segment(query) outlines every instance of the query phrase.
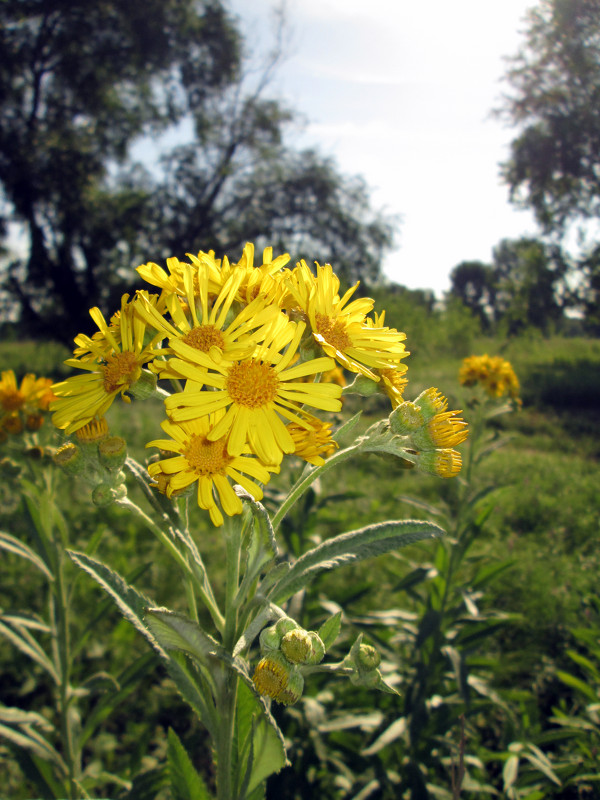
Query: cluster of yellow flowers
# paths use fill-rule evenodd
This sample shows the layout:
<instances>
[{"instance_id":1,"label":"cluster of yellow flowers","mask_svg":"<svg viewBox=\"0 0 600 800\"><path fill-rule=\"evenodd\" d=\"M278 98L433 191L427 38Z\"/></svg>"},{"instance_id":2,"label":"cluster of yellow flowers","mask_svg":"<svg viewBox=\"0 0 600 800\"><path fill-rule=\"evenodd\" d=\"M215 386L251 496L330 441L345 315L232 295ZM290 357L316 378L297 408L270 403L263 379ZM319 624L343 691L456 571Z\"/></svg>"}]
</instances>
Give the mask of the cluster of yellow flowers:
<instances>
[{"instance_id":1,"label":"cluster of yellow flowers","mask_svg":"<svg viewBox=\"0 0 600 800\"><path fill-rule=\"evenodd\" d=\"M89 311L99 330L93 336L77 335L75 357L64 362L85 372L53 386L58 399L51 405L55 425L71 434L101 418L119 394L126 401L152 393L158 379L168 380L178 390L164 398L167 416L160 426L168 437L148 443L172 455L150 465L149 473L166 496L175 496L197 483L198 505L208 511L215 526L223 523L223 514L239 514L243 507L231 484L239 484L258 500L263 496L260 486L279 470L284 454L293 454L318 465L337 447L331 436L331 424L311 412L338 412L341 407L341 368L373 383L390 398L393 409L401 403L405 382L405 334L384 325L384 314L370 316L375 302L368 298L352 299L359 283L340 296L340 283L331 266L318 264L314 273L304 261L288 269L289 254L273 258L272 247L264 250L261 263L255 264L253 244L247 244L238 263L216 258L213 251L188 254L188 262L169 257L166 270L152 262L138 267L139 276L160 292L138 291L133 299L124 294L120 310L107 322L98 307Z\"/></svg>"},{"instance_id":2,"label":"cluster of yellow flowers","mask_svg":"<svg viewBox=\"0 0 600 800\"><path fill-rule=\"evenodd\" d=\"M37 432L44 422L44 414L48 409L50 403L55 397L51 388L53 381L49 378L38 378L33 374L26 374L18 386L14 370L9 370L1 372L0 389L0 441L4 441L9 434L19 434L25 430Z\"/></svg>"},{"instance_id":3,"label":"cluster of yellow flowers","mask_svg":"<svg viewBox=\"0 0 600 800\"><path fill-rule=\"evenodd\" d=\"M489 396L498 398L506 395L515 400L519 400L520 387L518 379L509 361L499 356L490 356L486 354L480 356L470 356L464 359L459 372L459 379L461 384L467 386L481 385Z\"/></svg>"}]
</instances>

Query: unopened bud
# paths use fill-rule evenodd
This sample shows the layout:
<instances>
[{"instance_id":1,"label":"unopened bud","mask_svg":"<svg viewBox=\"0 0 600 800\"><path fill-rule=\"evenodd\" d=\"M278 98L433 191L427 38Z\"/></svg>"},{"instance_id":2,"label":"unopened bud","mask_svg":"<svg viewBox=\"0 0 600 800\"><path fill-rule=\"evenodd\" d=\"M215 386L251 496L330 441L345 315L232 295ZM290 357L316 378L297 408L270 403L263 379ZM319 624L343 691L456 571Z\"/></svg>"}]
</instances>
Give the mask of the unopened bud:
<instances>
[{"instance_id":1,"label":"unopened bud","mask_svg":"<svg viewBox=\"0 0 600 800\"><path fill-rule=\"evenodd\" d=\"M381 656L375 648L366 644L360 644L356 657L356 663L359 671L363 669L366 671L374 670L378 667L381 661Z\"/></svg>"},{"instance_id":2,"label":"unopened bud","mask_svg":"<svg viewBox=\"0 0 600 800\"><path fill-rule=\"evenodd\" d=\"M413 433L423 427L425 421L422 410L414 403L406 400L396 407L389 416L389 422L392 433L403 436Z\"/></svg>"},{"instance_id":3,"label":"unopened bud","mask_svg":"<svg viewBox=\"0 0 600 800\"><path fill-rule=\"evenodd\" d=\"M290 662L294 664L304 664L310 656L312 651L312 642L309 633L300 627L285 634L281 641L281 651Z\"/></svg>"},{"instance_id":4,"label":"unopened bud","mask_svg":"<svg viewBox=\"0 0 600 800\"><path fill-rule=\"evenodd\" d=\"M102 483L93 488L92 495L92 502L99 507L105 507L126 496L126 487L123 485L117 487L113 487L104 483Z\"/></svg>"},{"instance_id":5,"label":"unopened bud","mask_svg":"<svg viewBox=\"0 0 600 800\"><path fill-rule=\"evenodd\" d=\"M278 702L285 705L292 705L296 703L302 695L304 687L304 678L297 668L293 668L288 677L287 685L273 698Z\"/></svg>"},{"instance_id":6,"label":"unopened bud","mask_svg":"<svg viewBox=\"0 0 600 800\"><path fill-rule=\"evenodd\" d=\"M274 625L262 630L259 637L259 641L262 652L273 650L278 651L282 639L282 635L277 630L276 626Z\"/></svg>"},{"instance_id":7,"label":"unopened bud","mask_svg":"<svg viewBox=\"0 0 600 800\"><path fill-rule=\"evenodd\" d=\"M67 443L56 450L53 459L55 464L63 469L68 474L76 474L81 470L83 458L80 448L72 443Z\"/></svg>"},{"instance_id":8,"label":"unopened bud","mask_svg":"<svg viewBox=\"0 0 600 800\"><path fill-rule=\"evenodd\" d=\"M114 436L102 440L98 446L98 454L100 463L109 471L113 471L120 470L124 463L127 457L127 442L122 437Z\"/></svg>"},{"instance_id":9,"label":"unopened bud","mask_svg":"<svg viewBox=\"0 0 600 800\"><path fill-rule=\"evenodd\" d=\"M253 682L259 694L263 696L268 696L275 699L287 686L293 667L281 653L277 652L273 652L261 659L255 669L253 677Z\"/></svg>"}]
</instances>

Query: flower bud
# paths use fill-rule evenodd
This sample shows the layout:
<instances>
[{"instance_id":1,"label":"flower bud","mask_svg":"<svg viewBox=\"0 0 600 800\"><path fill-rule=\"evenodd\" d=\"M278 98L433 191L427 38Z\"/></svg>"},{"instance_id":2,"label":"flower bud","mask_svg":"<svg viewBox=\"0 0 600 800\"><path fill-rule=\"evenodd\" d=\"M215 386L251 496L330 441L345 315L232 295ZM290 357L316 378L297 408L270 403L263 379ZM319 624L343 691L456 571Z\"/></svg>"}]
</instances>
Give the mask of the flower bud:
<instances>
[{"instance_id":1,"label":"flower bud","mask_svg":"<svg viewBox=\"0 0 600 800\"><path fill-rule=\"evenodd\" d=\"M259 637L259 640L261 651L277 651L280 647L282 636L277 630L276 624L262 630Z\"/></svg>"},{"instance_id":2,"label":"flower bud","mask_svg":"<svg viewBox=\"0 0 600 800\"><path fill-rule=\"evenodd\" d=\"M108 436L109 432L108 424L104 416L93 420L75 431L75 436L81 444L95 444Z\"/></svg>"},{"instance_id":3,"label":"flower bud","mask_svg":"<svg viewBox=\"0 0 600 800\"><path fill-rule=\"evenodd\" d=\"M126 496L126 487L122 485L115 488L105 483L101 483L94 487L92 494L92 502L99 507L105 507Z\"/></svg>"},{"instance_id":4,"label":"flower bud","mask_svg":"<svg viewBox=\"0 0 600 800\"><path fill-rule=\"evenodd\" d=\"M261 659L255 669L253 677L253 682L258 693L263 696L267 696L275 699L287 686L293 667L281 653L277 652L273 652Z\"/></svg>"},{"instance_id":5,"label":"flower bud","mask_svg":"<svg viewBox=\"0 0 600 800\"><path fill-rule=\"evenodd\" d=\"M80 448L72 443L67 443L56 450L53 459L55 464L63 469L68 474L73 475L78 473L81 469L83 461L83 457Z\"/></svg>"},{"instance_id":6,"label":"flower bud","mask_svg":"<svg viewBox=\"0 0 600 800\"><path fill-rule=\"evenodd\" d=\"M361 643L355 658L359 671L371 671L376 669L379 665L381 661L381 656L375 648L369 645Z\"/></svg>"},{"instance_id":7,"label":"flower bud","mask_svg":"<svg viewBox=\"0 0 600 800\"><path fill-rule=\"evenodd\" d=\"M420 408L414 403L406 400L396 407L391 413L389 417L389 422L392 433L403 436L408 435L420 429L425 423L424 415Z\"/></svg>"},{"instance_id":8,"label":"flower bud","mask_svg":"<svg viewBox=\"0 0 600 800\"><path fill-rule=\"evenodd\" d=\"M100 463L109 471L116 471L121 469L127 457L127 443L122 437L114 436L102 440L98 446L98 454Z\"/></svg>"},{"instance_id":9,"label":"flower bud","mask_svg":"<svg viewBox=\"0 0 600 800\"><path fill-rule=\"evenodd\" d=\"M355 394L362 396L371 396L380 393L381 391L379 383L361 374L357 374L355 378L351 384L345 386L342 391L342 395Z\"/></svg>"},{"instance_id":10,"label":"flower bud","mask_svg":"<svg viewBox=\"0 0 600 800\"><path fill-rule=\"evenodd\" d=\"M413 403L422 411L425 422L429 422L435 415L446 411L448 403L447 399L436 388L431 387L420 394Z\"/></svg>"},{"instance_id":11,"label":"flower bud","mask_svg":"<svg viewBox=\"0 0 600 800\"><path fill-rule=\"evenodd\" d=\"M415 456L416 466L421 470L429 474L444 478L451 478L456 476L460 472L462 465L462 461L460 453L453 449L437 449L419 453Z\"/></svg>"},{"instance_id":12,"label":"flower bud","mask_svg":"<svg viewBox=\"0 0 600 800\"><path fill-rule=\"evenodd\" d=\"M311 651L304 663L308 665L314 665L320 663L323 659L325 655L325 646L320 636L315 631L310 631L308 634L311 640Z\"/></svg>"},{"instance_id":13,"label":"flower bud","mask_svg":"<svg viewBox=\"0 0 600 800\"><path fill-rule=\"evenodd\" d=\"M298 668L293 668L289 675L287 685L273 698L278 702L285 705L292 705L296 703L302 695L304 687L304 679Z\"/></svg>"},{"instance_id":14,"label":"flower bud","mask_svg":"<svg viewBox=\"0 0 600 800\"><path fill-rule=\"evenodd\" d=\"M294 620L289 617L281 617L277 622L275 628L282 638L287 632L291 631L300 627Z\"/></svg>"},{"instance_id":15,"label":"flower bud","mask_svg":"<svg viewBox=\"0 0 600 800\"><path fill-rule=\"evenodd\" d=\"M308 632L300 628L287 632L282 638L280 647L281 651L290 662L294 664L305 664L312 653L312 641Z\"/></svg>"}]
</instances>

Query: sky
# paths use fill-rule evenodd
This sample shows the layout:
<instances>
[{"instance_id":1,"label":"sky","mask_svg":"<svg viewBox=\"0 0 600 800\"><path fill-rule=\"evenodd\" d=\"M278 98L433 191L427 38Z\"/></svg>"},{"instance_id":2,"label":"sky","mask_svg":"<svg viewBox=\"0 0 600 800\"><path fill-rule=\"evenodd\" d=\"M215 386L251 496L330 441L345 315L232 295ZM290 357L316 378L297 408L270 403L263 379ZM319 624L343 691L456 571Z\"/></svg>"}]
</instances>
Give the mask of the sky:
<instances>
[{"instance_id":1,"label":"sky","mask_svg":"<svg viewBox=\"0 0 600 800\"><path fill-rule=\"evenodd\" d=\"M451 269L465 259L491 262L492 248L502 239L538 234L532 214L509 204L508 190L499 178L499 163L509 156L509 144L516 132L490 114L509 87L501 81L507 67L504 57L514 55L523 40L525 10L537 4L532 0L286 0L285 58L277 69L269 90L304 116L305 125L293 135L298 146L317 146L323 154L333 156L343 174L363 176L369 188L373 207L401 217L396 238L399 247L386 257L382 270L387 278L408 287L433 289L439 297L448 288ZM272 46L274 0L230 0L229 6L241 21L242 30L253 53L260 55Z\"/></svg>"}]
</instances>

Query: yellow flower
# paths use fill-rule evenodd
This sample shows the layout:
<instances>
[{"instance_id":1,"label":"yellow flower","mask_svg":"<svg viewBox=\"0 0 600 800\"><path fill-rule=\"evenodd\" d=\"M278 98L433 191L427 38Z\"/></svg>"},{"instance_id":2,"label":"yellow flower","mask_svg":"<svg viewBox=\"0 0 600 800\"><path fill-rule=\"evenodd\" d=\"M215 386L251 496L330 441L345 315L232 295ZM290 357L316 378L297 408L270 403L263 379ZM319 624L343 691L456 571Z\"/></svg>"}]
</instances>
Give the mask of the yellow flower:
<instances>
[{"instance_id":1,"label":"yellow flower","mask_svg":"<svg viewBox=\"0 0 600 800\"><path fill-rule=\"evenodd\" d=\"M175 454L172 458L153 463L148 468L148 472L158 483L169 497L176 495L197 482L198 505L209 512L213 525L220 526L224 522L217 500L228 517L242 513L242 502L233 489L229 479L245 488L257 501L263 497L262 489L255 481L266 483L270 478L269 471L278 471L272 467L268 469L255 458L245 453L233 456L227 452L226 437L211 439L209 435L223 415L222 411L201 418L177 424L167 420L160 425L172 439L151 441L147 444Z\"/></svg>"},{"instance_id":2,"label":"yellow flower","mask_svg":"<svg viewBox=\"0 0 600 800\"><path fill-rule=\"evenodd\" d=\"M149 300L142 295L137 310L146 323L165 336L169 337L169 347L162 351L163 356L175 354L185 361L191 359L195 350L209 354L217 361L235 361L250 355L260 340L260 333L254 333L257 328L263 327L281 313L277 307L267 306L264 298L258 297L248 305L232 320L231 308L245 274L243 270L232 271L217 296L211 303L211 277L206 263L198 266L182 265L184 299L174 294L167 296L166 302L173 324L169 322ZM181 378L181 374L174 370L172 361L155 362L155 368L159 370L163 378Z\"/></svg>"},{"instance_id":3,"label":"yellow flower","mask_svg":"<svg viewBox=\"0 0 600 800\"><path fill-rule=\"evenodd\" d=\"M304 322L299 324L277 317L252 357L231 363L217 360L209 353L195 351L188 353L191 364L175 358L174 367L193 383L214 387L214 391L185 391L172 395L165 400L168 416L175 421L183 421L197 418L222 409L227 409L226 413L207 437L213 441L228 436L227 450L232 455L240 455L248 444L264 464L279 465L284 453L294 453L295 444L281 417L307 427L301 416L301 406L305 404L325 411L339 411L341 407L341 387L335 384L307 383L300 379L331 369L334 365L333 359L323 357L291 366L305 328Z\"/></svg>"},{"instance_id":4,"label":"yellow flower","mask_svg":"<svg viewBox=\"0 0 600 800\"><path fill-rule=\"evenodd\" d=\"M396 368L401 359L409 355L404 346L405 334L384 326L379 326L365 316L373 309L374 301L369 298L360 298L348 303L359 284L351 288L340 298L339 293L339 280L333 272L331 265L317 266L317 276L312 273L305 262L301 261L287 282L288 288L298 309L304 314L310 324L314 338L327 354L333 357L346 369L355 373L360 373L375 381L380 380L373 370Z\"/></svg>"},{"instance_id":5,"label":"yellow flower","mask_svg":"<svg viewBox=\"0 0 600 800\"><path fill-rule=\"evenodd\" d=\"M48 378L37 378L31 373L26 374L18 386L13 369L1 372L0 387L0 427L10 433L16 434L22 432L24 425L30 430L38 430L43 422L43 418L39 412L47 410L50 402L55 398L51 388L52 380Z\"/></svg>"},{"instance_id":6,"label":"yellow flower","mask_svg":"<svg viewBox=\"0 0 600 800\"><path fill-rule=\"evenodd\" d=\"M73 376L51 387L58 398L49 406L53 414L53 424L71 434L96 418L103 416L119 393L125 401L130 402L126 394L142 376L142 367L157 355L153 345L160 335L155 336L149 343L145 343L145 324L135 312L133 305L128 303L129 296L123 294L119 319L119 336L115 338L99 308L91 308L90 314L103 336L101 340L88 339L87 344L96 359L67 359L64 364L85 370L87 374ZM107 351L106 343L110 343L110 352Z\"/></svg>"},{"instance_id":7,"label":"yellow flower","mask_svg":"<svg viewBox=\"0 0 600 800\"><path fill-rule=\"evenodd\" d=\"M397 408L403 401L403 395L404 389L408 383L408 379L403 376L407 370L407 365L401 364L395 369L384 369L376 370L376 374L380 379L380 385L381 389L389 398L393 409Z\"/></svg>"},{"instance_id":8,"label":"yellow flower","mask_svg":"<svg viewBox=\"0 0 600 800\"><path fill-rule=\"evenodd\" d=\"M224 260L222 272L223 279L227 278L230 272L235 270L242 271L243 275L240 285L238 297L242 302L249 303L261 293L269 302L279 306L287 291L283 283L280 279L283 269L290 259L290 255L286 253L280 255L273 259L273 247L266 247L263 251L261 266L254 264L254 247L253 243L247 243L244 248L242 256L238 262L232 266Z\"/></svg>"},{"instance_id":9,"label":"yellow flower","mask_svg":"<svg viewBox=\"0 0 600 800\"><path fill-rule=\"evenodd\" d=\"M490 396L498 398L507 395L518 401L520 390L519 382L510 362L498 356L491 357L486 354L480 356L471 356L464 359L459 372L459 379L461 384L467 386L473 386L479 383Z\"/></svg>"},{"instance_id":10,"label":"yellow flower","mask_svg":"<svg viewBox=\"0 0 600 800\"><path fill-rule=\"evenodd\" d=\"M316 466L320 466L325 463L325 459L334 453L338 446L332 437L332 423L326 423L311 415L306 415L304 419L310 427L291 422L287 427L295 446L295 455Z\"/></svg>"}]
</instances>

